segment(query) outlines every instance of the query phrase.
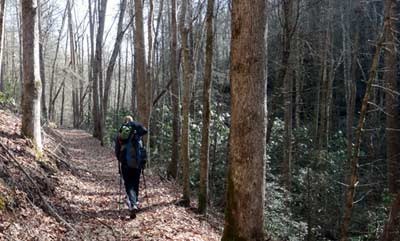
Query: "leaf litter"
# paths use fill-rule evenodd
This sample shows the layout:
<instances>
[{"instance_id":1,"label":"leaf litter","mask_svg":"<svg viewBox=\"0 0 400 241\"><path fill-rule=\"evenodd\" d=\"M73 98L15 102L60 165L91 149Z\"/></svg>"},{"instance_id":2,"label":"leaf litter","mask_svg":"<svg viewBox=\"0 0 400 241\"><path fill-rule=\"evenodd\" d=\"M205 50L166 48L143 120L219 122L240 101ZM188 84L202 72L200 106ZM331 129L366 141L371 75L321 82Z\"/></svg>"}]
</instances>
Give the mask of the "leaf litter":
<instances>
[{"instance_id":1,"label":"leaf litter","mask_svg":"<svg viewBox=\"0 0 400 241\"><path fill-rule=\"evenodd\" d=\"M85 131L61 129L55 130L46 130L45 137L45 145L50 151L58 155L58 161L50 157L44 165L35 160L34 152L29 147L29 142L21 137L19 131L19 119L7 112L0 111L0 142L5 143L25 167L30 170L30 174L40 177L45 176L51 183L47 190L42 186L41 191L46 192L48 200L58 213L75 229L77 233L58 222L54 217L43 210L35 195L15 184L24 179L22 174L8 164L2 150L0 150L0 240L124 240L142 240L146 241L167 240L199 241L204 240L220 240L221 236L222 223L220 218L210 216L206 218L196 214L189 208L180 207L176 205L181 195L179 189L175 183L163 181L151 170L145 170L146 184L146 190L142 178L139 198L141 207L136 219L129 219L129 215L125 201L124 188L120 189L120 182L116 160L111 149L101 146L99 141L93 138ZM1 197L8 197L6 208L1 208ZM51 168L58 170L50 174L43 171Z\"/></svg>"}]
</instances>

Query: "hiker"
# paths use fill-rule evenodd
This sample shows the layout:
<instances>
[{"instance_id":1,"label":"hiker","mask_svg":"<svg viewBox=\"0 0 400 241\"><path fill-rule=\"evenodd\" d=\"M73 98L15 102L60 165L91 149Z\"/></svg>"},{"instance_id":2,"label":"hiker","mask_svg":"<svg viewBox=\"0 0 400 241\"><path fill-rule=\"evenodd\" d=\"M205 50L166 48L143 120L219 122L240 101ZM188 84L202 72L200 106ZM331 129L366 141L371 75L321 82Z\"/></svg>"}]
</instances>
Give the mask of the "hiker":
<instances>
[{"instance_id":1,"label":"hiker","mask_svg":"<svg viewBox=\"0 0 400 241\"><path fill-rule=\"evenodd\" d=\"M127 197L127 201L131 218L135 217L138 210L139 200L138 201L140 176L142 170L145 166L147 157L146 151L143 145L142 137L149 131L140 123L133 121L132 116L126 116L118 132L115 142L115 154L119 162L119 173L123 177Z\"/></svg>"}]
</instances>

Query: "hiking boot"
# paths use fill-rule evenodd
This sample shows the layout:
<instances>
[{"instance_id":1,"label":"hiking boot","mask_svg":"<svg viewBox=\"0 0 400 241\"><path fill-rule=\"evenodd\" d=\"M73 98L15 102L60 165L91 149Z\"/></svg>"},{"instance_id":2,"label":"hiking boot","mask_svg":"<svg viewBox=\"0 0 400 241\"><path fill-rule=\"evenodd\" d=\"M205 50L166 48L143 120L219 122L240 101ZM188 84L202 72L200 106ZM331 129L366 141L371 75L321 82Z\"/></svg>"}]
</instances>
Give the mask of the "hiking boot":
<instances>
[{"instance_id":1,"label":"hiking boot","mask_svg":"<svg viewBox=\"0 0 400 241\"><path fill-rule=\"evenodd\" d=\"M136 218L136 214L138 211L138 207L135 205L134 204L131 210L130 208L130 217L131 219L135 219Z\"/></svg>"}]
</instances>

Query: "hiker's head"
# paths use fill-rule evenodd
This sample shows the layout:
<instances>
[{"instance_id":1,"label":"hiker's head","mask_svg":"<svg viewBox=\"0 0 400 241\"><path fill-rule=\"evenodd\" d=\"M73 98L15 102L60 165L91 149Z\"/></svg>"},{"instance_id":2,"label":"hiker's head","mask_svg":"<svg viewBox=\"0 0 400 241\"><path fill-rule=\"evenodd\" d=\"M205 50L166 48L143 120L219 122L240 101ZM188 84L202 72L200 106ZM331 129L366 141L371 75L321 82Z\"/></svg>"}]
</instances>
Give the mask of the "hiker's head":
<instances>
[{"instance_id":1,"label":"hiker's head","mask_svg":"<svg viewBox=\"0 0 400 241\"><path fill-rule=\"evenodd\" d=\"M129 115L124 117L124 122L125 124L133 121L133 117Z\"/></svg>"}]
</instances>

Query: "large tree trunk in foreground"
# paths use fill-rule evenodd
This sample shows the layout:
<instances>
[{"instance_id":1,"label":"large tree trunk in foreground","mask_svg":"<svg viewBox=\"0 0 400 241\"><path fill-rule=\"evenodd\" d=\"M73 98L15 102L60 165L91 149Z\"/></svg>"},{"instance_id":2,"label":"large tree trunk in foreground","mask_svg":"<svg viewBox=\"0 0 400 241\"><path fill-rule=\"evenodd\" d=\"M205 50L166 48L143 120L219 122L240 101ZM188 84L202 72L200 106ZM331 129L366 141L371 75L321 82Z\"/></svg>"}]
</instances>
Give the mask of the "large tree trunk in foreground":
<instances>
[{"instance_id":1,"label":"large tree trunk in foreground","mask_svg":"<svg viewBox=\"0 0 400 241\"><path fill-rule=\"evenodd\" d=\"M266 1L262 0L247 1L233 0L232 5L231 79L231 102L232 114L229 147L229 168L227 182L227 203L225 217L225 226L222 241L242 240L264 241L264 212L266 141L266 59L265 32L266 24Z\"/></svg>"},{"instance_id":2,"label":"large tree trunk in foreground","mask_svg":"<svg viewBox=\"0 0 400 241\"><path fill-rule=\"evenodd\" d=\"M32 139L38 151L42 152L41 124L40 122L41 112L41 103L40 101L42 88L41 84L40 73L39 44L38 4L37 0L22 0L22 16L23 38L23 65L24 87L22 106L22 122L21 133L25 136Z\"/></svg>"},{"instance_id":3,"label":"large tree trunk in foreground","mask_svg":"<svg viewBox=\"0 0 400 241\"><path fill-rule=\"evenodd\" d=\"M209 181L209 146L210 112L211 87L212 79L212 71L213 49L213 20L214 0L208 0L207 4L206 25L207 30L206 45L206 57L205 70L203 90L203 125L201 145L200 162L200 182L199 186L198 209L200 213L205 214L207 210L208 199Z\"/></svg>"}]
</instances>

